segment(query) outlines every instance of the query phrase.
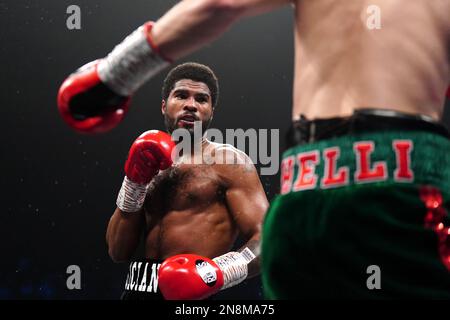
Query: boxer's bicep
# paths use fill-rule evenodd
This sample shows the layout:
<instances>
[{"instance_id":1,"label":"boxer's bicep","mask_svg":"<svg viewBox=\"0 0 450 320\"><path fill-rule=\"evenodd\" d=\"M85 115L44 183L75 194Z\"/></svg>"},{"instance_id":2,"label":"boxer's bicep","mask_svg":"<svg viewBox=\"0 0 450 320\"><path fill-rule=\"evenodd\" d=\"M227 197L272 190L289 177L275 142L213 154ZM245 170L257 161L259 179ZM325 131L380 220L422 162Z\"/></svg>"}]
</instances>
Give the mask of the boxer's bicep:
<instances>
[{"instance_id":1,"label":"boxer's bicep","mask_svg":"<svg viewBox=\"0 0 450 320\"><path fill-rule=\"evenodd\" d=\"M256 170L253 165L247 164L243 165L232 165L234 173L230 180L230 184L226 192L227 205L233 218L242 234L248 239L255 237L259 238L259 235L264 217L269 205L267 198ZM249 166L253 167L250 170Z\"/></svg>"},{"instance_id":2,"label":"boxer's bicep","mask_svg":"<svg viewBox=\"0 0 450 320\"><path fill-rule=\"evenodd\" d=\"M262 226L265 214L269 206L268 201L256 170L252 164L247 164L243 165L233 165L239 169L234 169L236 175L230 177L234 180L230 185L226 193L227 204L231 214L239 229L246 243L238 250L242 253L246 252L245 256L250 258L253 254L253 259L248 265L248 277L252 277L258 275L260 271L260 242Z\"/></svg>"}]
</instances>

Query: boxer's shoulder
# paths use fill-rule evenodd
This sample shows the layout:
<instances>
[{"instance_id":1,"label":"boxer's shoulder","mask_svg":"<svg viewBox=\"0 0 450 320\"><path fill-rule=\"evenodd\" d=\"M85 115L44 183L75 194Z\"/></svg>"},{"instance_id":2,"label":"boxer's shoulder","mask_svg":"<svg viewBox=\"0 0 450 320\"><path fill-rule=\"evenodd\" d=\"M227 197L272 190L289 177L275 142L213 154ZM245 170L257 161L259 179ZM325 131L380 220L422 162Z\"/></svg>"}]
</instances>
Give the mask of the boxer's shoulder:
<instances>
[{"instance_id":1,"label":"boxer's shoulder","mask_svg":"<svg viewBox=\"0 0 450 320\"><path fill-rule=\"evenodd\" d=\"M253 174L257 171L252 161L248 155L244 152L229 144L224 144L214 143L214 153L210 153L213 157L214 161L213 165L218 175L228 182L236 181L244 177L249 174Z\"/></svg>"},{"instance_id":2,"label":"boxer's shoulder","mask_svg":"<svg viewBox=\"0 0 450 320\"><path fill-rule=\"evenodd\" d=\"M244 152L238 149L230 144L224 144L211 142L209 147L213 149L210 153L211 156L215 157L215 164L231 164L244 165L248 163L252 164L250 157Z\"/></svg>"}]
</instances>

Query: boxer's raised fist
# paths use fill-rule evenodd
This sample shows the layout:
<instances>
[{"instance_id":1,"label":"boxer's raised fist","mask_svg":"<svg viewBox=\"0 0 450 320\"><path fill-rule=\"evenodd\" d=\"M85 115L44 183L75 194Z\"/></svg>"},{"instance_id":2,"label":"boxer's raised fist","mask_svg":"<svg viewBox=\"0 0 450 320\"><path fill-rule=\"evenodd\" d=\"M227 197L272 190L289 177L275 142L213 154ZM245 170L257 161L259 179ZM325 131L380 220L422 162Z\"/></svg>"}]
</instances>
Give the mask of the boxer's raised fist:
<instances>
[{"instance_id":1,"label":"boxer's raised fist","mask_svg":"<svg viewBox=\"0 0 450 320\"><path fill-rule=\"evenodd\" d=\"M140 184L148 184L156 173L160 170L166 169L172 165L171 153L175 145L170 135L164 132L156 130L151 130L144 133L137 138L132 145L129 151L125 166L125 171L126 175L132 182Z\"/></svg>"},{"instance_id":2,"label":"boxer's raised fist","mask_svg":"<svg viewBox=\"0 0 450 320\"><path fill-rule=\"evenodd\" d=\"M125 176L116 201L117 207L124 212L138 212L142 207L152 178L156 175L159 170L163 170L172 165L172 161L171 154L175 144L172 140L170 135L164 132L155 130L151 130L144 133L135 140L130 149L125 165Z\"/></svg>"}]
</instances>

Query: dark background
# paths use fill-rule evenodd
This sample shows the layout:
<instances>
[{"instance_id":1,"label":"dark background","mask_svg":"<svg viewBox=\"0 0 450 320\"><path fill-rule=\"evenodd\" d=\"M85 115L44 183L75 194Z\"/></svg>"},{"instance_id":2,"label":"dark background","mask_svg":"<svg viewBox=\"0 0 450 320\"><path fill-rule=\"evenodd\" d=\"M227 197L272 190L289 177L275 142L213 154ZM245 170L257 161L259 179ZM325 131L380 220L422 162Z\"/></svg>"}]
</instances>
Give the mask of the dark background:
<instances>
[{"instance_id":1,"label":"dark background","mask_svg":"<svg viewBox=\"0 0 450 320\"><path fill-rule=\"evenodd\" d=\"M129 113L121 125L107 134L91 136L77 134L67 127L60 118L55 104L58 87L67 75L87 62L104 56L127 35L146 20L155 20L178 1L169 0L136 0L130 1L86 0L68 1L64 0L16 1L0 2L0 56L2 64L0 73L1 135L2 161L0 231L0 299L117 299L123 288L127 266L115 264L109 259L104 239L107 223L115 208L115 200L123 178L123 166L130 144L142 132L151 129L164 129L160 108L160 88L167 70L147 83L135 96ZM293 55L292 30L292 13L289 7L276 12L240 22L213 44L183 60L200 62L209 65L220 79L221 96L212 127L223 130L230 128L280 129L281 149L290 120ZM241 285L223 292L219 298L250 299L261 298L260 279L253 279ZM77 264L82 269L82 290L67 290L66 285L66 267ZM67 7L74 4L81 8L81 30L68 30L66 26ZM279 176L262 176L262 181L269 200L277 192ZM450 124L450 116L448 107L445 122Z\"/></svg>"}]
</instances>

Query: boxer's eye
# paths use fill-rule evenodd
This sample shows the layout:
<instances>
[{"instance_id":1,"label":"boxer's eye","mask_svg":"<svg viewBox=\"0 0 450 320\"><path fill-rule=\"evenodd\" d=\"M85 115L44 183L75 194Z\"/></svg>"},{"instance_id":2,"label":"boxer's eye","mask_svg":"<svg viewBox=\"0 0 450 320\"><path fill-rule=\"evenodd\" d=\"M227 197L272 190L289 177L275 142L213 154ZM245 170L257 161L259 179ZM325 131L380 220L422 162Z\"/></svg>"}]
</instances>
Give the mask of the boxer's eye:
<instances>
[{"instance_id":1,"label":"boxer's eye","mask_svg":"<svg viewBox=\"0 0 450 320\"><path fill-rule=\"evenodd\" d=\"M175 98L184 100L185 99L187 98L187 95L182 93L179 93L175 95Z\"/></svg>"},{"instance_id":2,"label":"boxer's eye","mask_svg":"<svg viewBox=\"0 0 450 320\"><path fill-rule=\"evenodd\" d=\"M206 103L208 100L209 99L205 96L201 95L202 96L197 96L196 99L197 102L202 103Z\"/></svg>"}]
</instances>

